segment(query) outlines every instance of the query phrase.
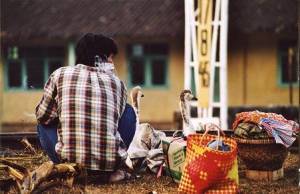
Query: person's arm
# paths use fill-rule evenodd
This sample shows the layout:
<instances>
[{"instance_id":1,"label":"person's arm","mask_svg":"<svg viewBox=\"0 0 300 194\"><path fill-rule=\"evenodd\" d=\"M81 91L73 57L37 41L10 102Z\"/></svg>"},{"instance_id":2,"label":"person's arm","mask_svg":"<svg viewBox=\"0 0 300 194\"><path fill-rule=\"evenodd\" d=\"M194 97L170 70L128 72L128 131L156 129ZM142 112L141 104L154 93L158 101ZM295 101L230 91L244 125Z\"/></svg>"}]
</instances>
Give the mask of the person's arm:
<instances>
[{"instance_id":1,"label":"person's arm","mask_svg":"<svg viewBox=\"0 0 300 194\"><path fill-rule=\"evenodd\" d=\"M121 83L121 96L122 96L120 104L120 116L122 115L124 111L126 106L127 96L127 90L124 83L123 82L122 80Z\"/></svg>"},{"instance_id":2,"label":"person's arm","mask_svg":"<svg viewBox=\"0 0 300 194\"><path fill-rule=\"evenodd\" d=\"M45 85L44 89L44 93L42 98L40 102L36 108L36 116L38 123L43 124L47 124L45 125L52 124L58 121L57 106L57 104L55 98L57 94L57 90L55 82L55 73L53 73L50 77Z\"/></svg>"}]
</instances>

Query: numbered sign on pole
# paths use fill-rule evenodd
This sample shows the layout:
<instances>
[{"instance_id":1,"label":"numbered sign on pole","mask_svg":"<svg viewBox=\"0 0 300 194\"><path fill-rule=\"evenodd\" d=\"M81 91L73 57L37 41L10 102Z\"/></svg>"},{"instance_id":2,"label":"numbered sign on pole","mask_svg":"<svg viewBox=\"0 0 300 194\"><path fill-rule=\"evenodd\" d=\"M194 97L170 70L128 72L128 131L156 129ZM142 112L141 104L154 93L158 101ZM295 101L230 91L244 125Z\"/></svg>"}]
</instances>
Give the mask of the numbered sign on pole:
<instances>
[{"instance_id":1,"label":"numbered sign on pole","mask_svg":"<svg viewBox=\"0 0 300 194\"><path fill-rule=\"evenodd\" d=\"M209 93L210 71L210 66L211 46L211 42L212 20L212 16L213 0L199 0L198 3L199 12L198 19L198 31L197 29L198 46L199 66L198 71L199 77L198 92L199 106L204 108L208 108L209 106Z\"/></svg>"}]
</instances>

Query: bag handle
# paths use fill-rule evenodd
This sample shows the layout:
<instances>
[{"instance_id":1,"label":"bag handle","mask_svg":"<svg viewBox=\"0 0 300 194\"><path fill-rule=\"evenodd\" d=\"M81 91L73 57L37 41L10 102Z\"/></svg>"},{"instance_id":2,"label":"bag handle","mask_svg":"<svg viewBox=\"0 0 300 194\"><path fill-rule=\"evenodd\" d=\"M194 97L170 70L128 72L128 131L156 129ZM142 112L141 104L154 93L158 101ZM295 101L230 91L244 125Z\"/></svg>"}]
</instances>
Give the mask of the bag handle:
<instances>
[{"instance_id":1,"label":"bag handle","mask_svg":"<svg viewBox=\"0 0 300 194\"><path fill-rule=\"evenodd\" d=\"M221 136L225 136L225 134L221 128L217 125L213 123L208 123L204 125L205 132L203 134L200 140L200 144L202 144L202 141L203 139L208 133L210 131L213 129L217 129L217 140L219 144L220 140L220 133L223 135Z\"/></svg>"}]
</instances>

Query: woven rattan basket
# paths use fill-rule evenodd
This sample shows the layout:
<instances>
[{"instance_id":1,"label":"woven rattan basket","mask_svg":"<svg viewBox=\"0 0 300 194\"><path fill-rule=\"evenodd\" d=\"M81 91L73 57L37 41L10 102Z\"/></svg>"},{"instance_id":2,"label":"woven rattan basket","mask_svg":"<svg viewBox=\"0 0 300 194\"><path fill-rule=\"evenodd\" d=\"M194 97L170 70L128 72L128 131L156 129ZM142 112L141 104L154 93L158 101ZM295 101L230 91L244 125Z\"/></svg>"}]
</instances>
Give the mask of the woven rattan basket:
<instances>
[{"instance_id":1,"label":"woven rattan basket","mask_svg":"<svg viewBox=\"0 0 300 194\"><path fill-rule=\"evenodd\" d=\"M269 139L253 140L237 138L236 137L234 138L238 144L238 154L241 159L242 159L246 166L249 170L272 171L277 170L281 168L282 168L283 163L287 156L288 152L288 151L284 146L280 144L276 144L274 139Z\"/></svg>"}]
</instances>

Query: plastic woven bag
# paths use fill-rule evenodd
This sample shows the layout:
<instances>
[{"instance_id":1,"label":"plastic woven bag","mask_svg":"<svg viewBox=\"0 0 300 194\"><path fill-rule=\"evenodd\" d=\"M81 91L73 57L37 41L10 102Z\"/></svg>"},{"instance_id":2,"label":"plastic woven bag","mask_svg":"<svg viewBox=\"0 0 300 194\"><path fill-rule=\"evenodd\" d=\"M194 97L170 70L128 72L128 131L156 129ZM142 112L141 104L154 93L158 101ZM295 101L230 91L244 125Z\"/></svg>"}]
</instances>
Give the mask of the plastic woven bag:
<instances>
[{"instance_id":1,"label":"plastic woven bag","mask_svg":"<svg viewBox=\"0 0 300 194\"><path fill-rule=\"evenodd\" d=\"M234 194L238 192L238 187L235 181L234 180L226 179L209 188L205 193L206 194Z\"/></svg>"},{"instance_id":2,"label":"plastic woven bag","mask_svg":"<svg viewBox=\"0 0 300 194\"><path fill-rule=\"evenodd\" d=\"M237 146L236 142L232 139L225 136L220 128L215 125L211 125L211 127L206 127L206 131L203 135L199 134L192 135L188 136L187 143L187 154L182 177L180 183L179 188L179 192L190 193L203 193L211 189L216 189L212 187L218 185L219 188L225 188L227 182L223 182L228 179L227 176L230 169L232 169L235 160L237 156ZM229 151L222 151L217 149L213 149L208 147L208 143L215 140L219 142L221 141L231 148ZM218 130L218 135L209 135L208 131L213 128ZM220 133L223 133L221 138Z\"/></svg>"}]
</instances>

